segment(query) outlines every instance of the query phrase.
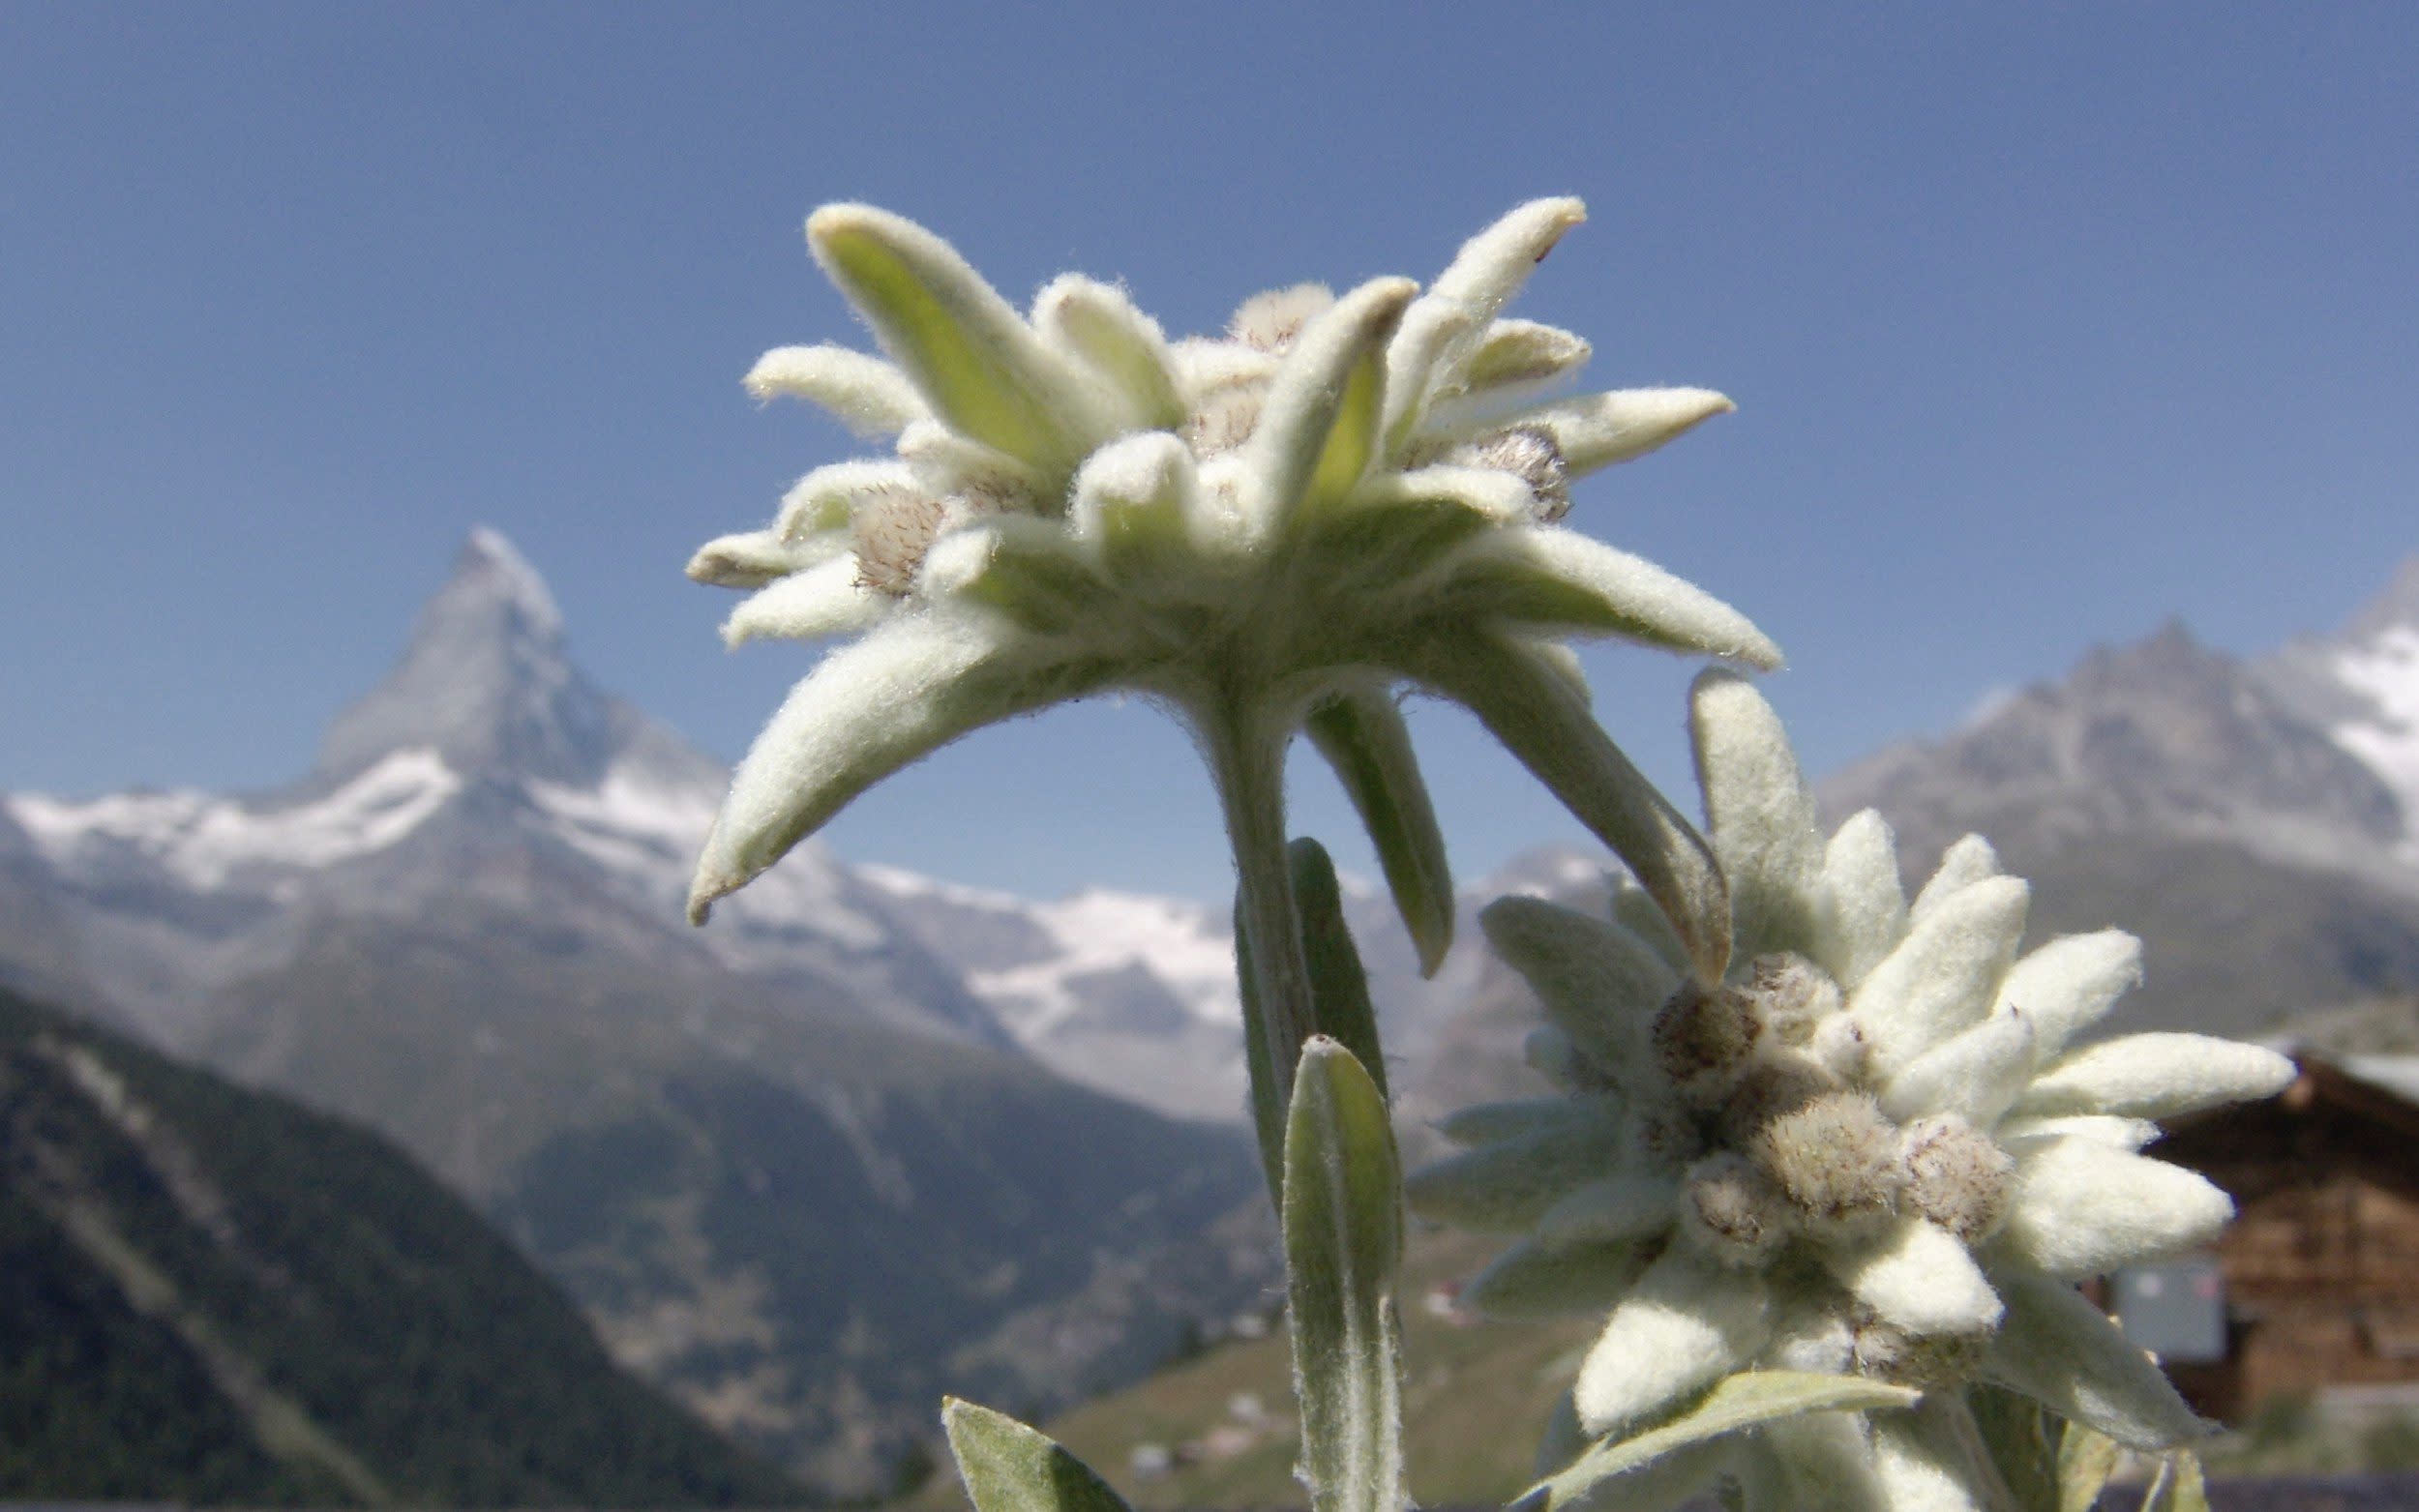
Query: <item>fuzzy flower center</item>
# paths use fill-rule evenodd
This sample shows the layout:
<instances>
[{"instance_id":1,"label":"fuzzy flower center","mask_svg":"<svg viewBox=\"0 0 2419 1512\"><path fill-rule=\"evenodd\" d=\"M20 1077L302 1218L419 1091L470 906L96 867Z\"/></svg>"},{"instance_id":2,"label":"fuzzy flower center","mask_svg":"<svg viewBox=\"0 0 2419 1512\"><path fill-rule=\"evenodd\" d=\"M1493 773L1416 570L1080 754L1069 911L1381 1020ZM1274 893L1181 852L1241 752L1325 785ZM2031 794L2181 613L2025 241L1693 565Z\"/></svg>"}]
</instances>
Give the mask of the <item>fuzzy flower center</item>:
<instances>
[{"instance_id":1,"label":"fuzzy flower center","mask_svg":"<svg viewBox=\"0 0 2419 1512\"><path fill-rule=\"evenodd\" d=\"M1680 1138L1666 1128L1645 1141L1681 1165L1680 1233L1726 1267L1822 1272L1821 1261L1873 1243L1896 1222L1919 1216L1971 1246L1997 1228L2009 1199L2014 1163L1987 1134L1952 1113L1896 1122L1863 1082L1864 1045L1841 1011L1844 995L1834 978L1801 955L1777 953L1758 958L1722 987L1685 984L1656 1014L1651 1043L1680 1105L1662 1116L1686 1127ZM1985 1341L1981 1337L1918 1335L1875 1319L1869 1310L1834 1287L1834 1329L1847 1353L1842 1365L1905 1384L1938 1384L1969 1377Z\"/></svg>"}]
</instances>

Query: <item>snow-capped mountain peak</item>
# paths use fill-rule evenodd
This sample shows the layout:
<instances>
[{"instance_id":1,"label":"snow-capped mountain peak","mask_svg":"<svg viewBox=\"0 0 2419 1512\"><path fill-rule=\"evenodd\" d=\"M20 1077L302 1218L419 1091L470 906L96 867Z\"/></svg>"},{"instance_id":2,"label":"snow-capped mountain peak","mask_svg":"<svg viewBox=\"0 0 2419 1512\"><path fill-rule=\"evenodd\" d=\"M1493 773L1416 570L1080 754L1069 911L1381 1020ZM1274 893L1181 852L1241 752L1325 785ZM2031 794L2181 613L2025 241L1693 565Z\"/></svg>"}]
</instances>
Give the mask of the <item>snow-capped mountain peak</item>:
<instances>
[{"instance_id":1,"label":"snow-capped mountain peak","mask_svg":"<svg viewBox=\"0 0 2419 1512\"><path fill-rule=\"evenodd\" d=\"M566 658L562 615L541 578L499 532L480 526L464 541L449 578L425 606L403 657L380 682L334 722L323 740L314 779L323 784L342 783L399 750L431 748L458 772L592 785L615 756L626 720Z\"/></svg>"},{"instance_id":2,"label":"snow-capped mountain peak","mask_svg":"<svg viewBox=\"0 0 2419 1512\"><path fill-rule=\"evenodd\" d=\"M9 810L52 865L75 869L88 850L114 847L141 855L189 887L221 889L249 868L312 869L364 856L399 843L459 790L462 782L435 752L417 747L390 753L324 795L286 807L269 808L191 790L112 795L78 804L27 793L10 802Z\"/></svg>"},{"instance_id":3,"label":"snow-capped mountain peak","mask_svg":"<svg viewBox=\"0 0 2419 1512\"><path fill-rule=\"evenodd\" d=\"M2321 726L2340 747L2366 765L2395 796L2402 818L2401 853L2406 860L2419 860L2419 555L2405 560L2386 586L2358 610L2334 637L2297 640L2262 666L2262 676L2307 719Z\"/></svg>"}]
</instances>

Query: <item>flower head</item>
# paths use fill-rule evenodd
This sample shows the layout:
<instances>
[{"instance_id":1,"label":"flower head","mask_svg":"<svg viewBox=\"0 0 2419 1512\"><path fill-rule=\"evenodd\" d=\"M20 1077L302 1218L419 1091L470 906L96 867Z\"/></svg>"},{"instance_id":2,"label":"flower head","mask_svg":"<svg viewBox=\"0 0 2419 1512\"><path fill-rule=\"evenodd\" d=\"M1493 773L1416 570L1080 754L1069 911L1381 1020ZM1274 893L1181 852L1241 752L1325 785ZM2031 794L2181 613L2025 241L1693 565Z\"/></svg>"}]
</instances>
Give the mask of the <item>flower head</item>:
<instances>
[{"instance_id":1,"label":"flower head","mask_svg":"<svg viewBox=\"0 0 2419 1512\"><path fill-rule=\"evenodd\" d=\"M1777 651L1739 613L1660 570L1560 525L1572 479L1653 449L1731 404L1702 389L1637 390L1545 401L1534 393L1575 371L1590 350L1575 335L1499 314L1537 262L1584 216L1575 199L1525 204L1474 240L1424 296L1406 279L1378 279L1339 296L1307 284L1246 301L1225 338L1172 341L1117 287L1071 275L1052 282L1021 316L939 238L898 217L855 204L821 209L807 224L814 254L872 327L887 360L829 346L774 350L748 376L754 393L806 397L867 433L896 436L891 456L818 468L792 489L770 527L709 543L689 567L698 579L755 590L727 623L727 638L853 637L801 682L743 760L697 872L692 913L745 883L872 783L974 727L1090 693L1119 688L1161 699L1217 750L1222 742L1265 753L1306 725L1362 811L1421 951L1434 964L1451 921L1440 842L1391 691L1406 681L1466 703L1684 913L1712 876L1688 831L1594 726L1564 638L1601 635L1771 666ZM1691 941L1716 970L1727 942Z\"/></svg>"},{"instance_id":2,"label":"flower head","mask_svg":"<svg viewBox=\"0 0 2419 1512\"><path fill-rule=\"evenodd\" d=\"M1604 920L1527 898L1500 901L1482 916L1491 942L1534 987L1551 1015L1531 1057L1560 1082L1562 1097L1469 1111L1444 1128L1471 1147L1411 1179L1413 1207L1447 1223L1526 1235L1471 1285L1472 1305L1509 1314L1610 1310L1573 1391L1577 1417L1592 1436L1631 1431L1728 1374L1756 1367L1861 1374L1928 1390L1921 1408L1864 1421L1830 1413L1769 1429L1734 1448L1733 1474L1777 1485L1787 1505L1995 1505L1962 1399L1966 1383L2004 1385L2135 1448L2167 1448L2199 1431L2194 1415L2146 1357L2073 1288L2078 1279L2209 1242L2232 1212L2226 1196L2196 1174L2138 1154L2162 1118L2276 1092L2291 1078L2290 1062L2260 1048L2162 1032L2073 1045L2138 976L2138 942L2118 931L2059 938L2019 956L2029 893L1975 836L1957 844L1910 904L1902 893L1891 831L1868 810L1824 840L1797 762L1770 707L1742 678L1709 671L1692 692L1692 732L1713 844L1730 886L1737 963L1717 981L1699 978L1657 914L1629 896Z\"/></svg>"}]
</instances>

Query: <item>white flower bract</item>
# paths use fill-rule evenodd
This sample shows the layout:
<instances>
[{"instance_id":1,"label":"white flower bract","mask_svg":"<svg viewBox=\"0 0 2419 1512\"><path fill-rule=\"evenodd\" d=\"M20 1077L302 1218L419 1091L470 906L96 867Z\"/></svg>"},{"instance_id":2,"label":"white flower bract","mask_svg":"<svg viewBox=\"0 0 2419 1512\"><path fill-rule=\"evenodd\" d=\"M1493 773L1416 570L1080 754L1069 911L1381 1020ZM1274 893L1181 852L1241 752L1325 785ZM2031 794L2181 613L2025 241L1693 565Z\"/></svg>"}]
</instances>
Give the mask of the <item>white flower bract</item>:
<instances>
[{"instance_id":1,"label":"white flower bract","mask_svg":"<svg viewBox=\"0 0 2419 1512\"><path fill-rule=\"evenodd\" d=\"M1700 842L1596 727L1560 640L1602 635L1769 667L1778 651L1738 612L1656 567L1559 525L1574 478L1656 448L1732 404L1712 391L1663 388L1538 400L1534 391L1575 371L1590 348L1572 334L1498 315L1546 252L1585 216L1576 199L1524 204L1471 242L1429 290L1388 277L1340 294L1304 284L1245 301L1226 337L1173 341L1119 288L1072 275L1054 280L1022 316L936 235L862 204L825 206L807 222L814 255L872 328L883 357L821 346L776 348L747 375L751 394L805 398L863 433L896 436L892 457L820 467L793 489L769 527L709 542L689 566L693 578L754 592L725 627L730 641L857 635L801 682L743 760L696 871L692 916L756 875L870 784L976 726L1113 688L1156 698L1195 729L1206 751L1268 751L1306 726L1362 811L1426 966L1442 956L1452 912L1440 840L1393 697L1408 686L1464 702L1680 914L1718 921L1689 950L1711 970L1727 956L1714 871Z\"/></svg>"},{"instance_id":2,"label":"white flower bract","mask_svg":"<svg viewBox=\"0 0 2419 1512\"><path fill-rule=\"evenodd\" d=\"M1691 727L1713 845L1730 887L1736 961L1709 983L1642 908L1623 904L1609 920L1525 897L1498 901L1481 917L1490 940L1544 1003L1560 1052L1545 1062L1567 1096L1472 1111L1443 1125L1466 1149L1411 1177L1412 1207L1441 1221L1530 1234L1503 1260L1556 1278L1552 1292L1581 1312L1614 1299L1573 1391L1580 1425L1593 1437L1637 1432L1719 1377L1754 1369L1853 1371L1928 1392L1921 1409L1755 1435L1735 1443L1723 1470L1749 1487L1831 1487L1842 1506L1994 1506L1995 1477L1962 1401L1968 1382L2003 1384L2135 1449L2169 1449L2200 1426L2165 1379L2072 1283L2211 1241L2232 1204L2198 1174L2136 1153L2159 1118L2275 1093L2291 1078L2291 1063L2268 1051L2190 1034L2144 1034L2070 1049L2138 975L2138 945L2115 931L2058 939L2018 956L2029 894L1978 838L1957 845L1911 905L1904 898L1886 824L1862 813L1825 841L1797 762L1768 703L1740 676L1711 670L1693 688Z\"/></svg>"}]
</instances>

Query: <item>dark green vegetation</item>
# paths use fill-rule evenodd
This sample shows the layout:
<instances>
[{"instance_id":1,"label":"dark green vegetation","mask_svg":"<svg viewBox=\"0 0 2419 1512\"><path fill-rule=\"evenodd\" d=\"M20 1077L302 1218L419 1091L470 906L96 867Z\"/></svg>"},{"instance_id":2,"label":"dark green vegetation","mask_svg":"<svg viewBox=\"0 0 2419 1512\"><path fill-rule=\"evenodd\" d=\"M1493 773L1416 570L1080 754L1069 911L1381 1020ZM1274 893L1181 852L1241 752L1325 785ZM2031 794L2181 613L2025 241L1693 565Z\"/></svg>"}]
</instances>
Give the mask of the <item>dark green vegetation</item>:
<instances>
[{"instance_id":1,"label":"dark green vegetation","mask_svg":"<svg viewBox=\"0 0 2419 1512\"><path fill-rule=\"evenodd\" d=\"M0 991L0 1498L130 1498L286 1504L619 1505L760 1504L800 1499L795 1485L722 1441L613 1367L575 1309L462 1201L368 1131L196 1072Z\"/></svg>"}]
</instances>

